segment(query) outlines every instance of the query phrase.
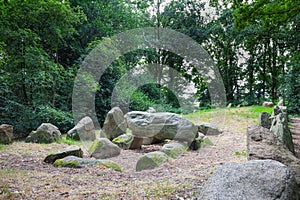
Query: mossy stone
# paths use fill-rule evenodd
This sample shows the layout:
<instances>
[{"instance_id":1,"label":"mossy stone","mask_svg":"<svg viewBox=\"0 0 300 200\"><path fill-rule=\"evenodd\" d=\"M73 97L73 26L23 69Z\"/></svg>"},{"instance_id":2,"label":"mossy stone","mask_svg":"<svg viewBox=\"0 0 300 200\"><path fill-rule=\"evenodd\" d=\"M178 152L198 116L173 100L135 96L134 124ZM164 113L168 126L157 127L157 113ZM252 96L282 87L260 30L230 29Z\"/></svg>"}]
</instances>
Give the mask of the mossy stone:
<instances>
[{"instance_id":1,"label":"mossy stone","mask_svg":"<svg viewBox=\"0 0 300 200\"><path fill-rule=\"evenodd\" d=\"M127 150L125 149L129 149L130 146L134 139L134 136L131 134L125 134L121 135L117 137L112 140L113 143L118 145L121 148Z\"/></svg>"},{"instance_id":2,"label":"mossy stone","mask_svg":"<svg viewBox=\"0 0 300 200\"><path fill-rule=\"evenodd\" d=\"M53 165L57 167L65 167L76 168L80 168L83 166L80 166L80 164L78 160L67 160L59 159L55 161Z\"/></svg>"},{"instance_id":3,"label":"mossy stone","mask_svg":"<svg viewBox=\"0 0 300 200\"><path fill-rule=\"evenodd\" d=\"M156 152L151 152L146 154L139 158L139 159L136 165L136 171L140 171L144 170L153 169L159 166L168 161L168 157L164 152L158 151L154 151Z\"/></svg>"},{"instance_id":4,"label":"mossy stone","mask_svg":"<svg viewBox=\"0 0 300 200\"><path fill-rule=\"evenodd\" d=\"M105 167L113 169L115 171L122 172L122 169L121 168L116 162L108 160L101 160L99 164L105 166Z\"/></svg>"},{"instance_id":5,"label":"mossy stone","mask_svg":"<svg viewBox=\"0 0 300 200\"><path fill-rule=\"evenodd\" d=\"M69 157L64 157L66 158L56 160L53 165L57 167L66 167L75 168L79 168L87 166L99 165L103 166L107 168L110 168L116 171L121 172L122 170L121 168L116 162L108 160L98 160L85 158L81 158L74 156L67 156Z\"/></svg>"},{"instance_id":6,"label":"mossy stone","mask_svg":"<svg viewBox=\"0 0 300 200\"><path fill-rule=\"evenodd\" d=\"M168 155L168 156L172 158L176 158L180 156L181 154L185 153L188 149L189 148L185 145L180 143L174 142L172 143L168 143L163 146L161 151Z\"/></svg>"}]
</instances>

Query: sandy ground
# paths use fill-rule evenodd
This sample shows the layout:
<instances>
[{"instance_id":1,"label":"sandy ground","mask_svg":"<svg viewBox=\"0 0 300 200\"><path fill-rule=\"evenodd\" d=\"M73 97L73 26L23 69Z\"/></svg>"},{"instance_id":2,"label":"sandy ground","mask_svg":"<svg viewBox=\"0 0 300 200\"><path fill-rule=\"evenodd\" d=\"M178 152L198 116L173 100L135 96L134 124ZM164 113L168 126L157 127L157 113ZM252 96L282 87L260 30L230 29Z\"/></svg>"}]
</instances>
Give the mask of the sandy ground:
<instances>
[{"instance_id":1,"label":"sandy ground","mask_svg":"<svg viewBox=\"0 0 300 200\"><path fill-rule=\"evenodd\" d=\"M162 145L155 145L143 146L142 150L122 150L121 155L109 159L117 162L122 168L123 172L117 172L97 166L83 168L79 169L59 168L53 166L42 162L48 153L63 148L68 145L62 144L51 144L47 145L35 144L29 144L21 142L16 142L0 151L0 198L5 199L197 199L201 190L200 188L217 166L228 163L246 161L246 157L235 155L235 152L241 152L246 150L246 139L245 134L239 134L226 131L218 136L209 136L215 145L204 148L197 151L189 151L178 158L171 160L160 167L153 170L148 170L140 172L135 172L135 166L138 159L144 153L160 149Z\"/></svg>"}]
</instances>

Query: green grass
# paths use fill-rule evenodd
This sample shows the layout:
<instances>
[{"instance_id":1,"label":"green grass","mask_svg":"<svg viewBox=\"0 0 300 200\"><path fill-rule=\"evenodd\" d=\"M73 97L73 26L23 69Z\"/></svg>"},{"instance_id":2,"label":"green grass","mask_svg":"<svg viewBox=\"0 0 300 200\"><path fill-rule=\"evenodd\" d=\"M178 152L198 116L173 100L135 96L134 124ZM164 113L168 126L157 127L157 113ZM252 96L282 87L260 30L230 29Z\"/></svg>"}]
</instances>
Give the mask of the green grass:
<instances>
[{"instance_id":1,"label":"green grass","mask_svg":"<svg viewBox=\"0 0 300 200\"><path fill-rule=\"evenodd\" d=\"M234 154L234 155L239 156L247 156L247 151L245 150L241 150L243 151L236 151Z\"/></svg>"},{"instance_id":2,"label":"green grass","mask_svg":"<svg viewBox=\"0 0 300 200\"><path fill-rule=\"evenodd\" d=\"M56 143L61 144L76 145L81 145L82 143L81 141L77 141L66 137L66 135L62 135L62 137L57 139L56 142Z\"/></svg>"},{"instance_id":3,"label":"green grass","mask_svg":"<svg viewBox=\"0 0 300 200\"><path fill-rule=\"evenodd\" d=\"M221 112L225 112L226 110L226 114L235 114L239 115L243 117L250 118L254 118L258 117L261 112L268 112L270 115L273 111L273 108L269 108L260 106L247 106L249 107L234 108L236 107L230 108L212 109L205 110L201 110L197 112L188 114L189 115L184 115L187 117L191 117L200 115L201 116L208 117L212 115L214 113Z\"/></svg>"},{"instance_id":4,"label":"green grass","mask_svg":"<svg viewBox=\"0 0 300 200\"><path fill-rule=\"evenodd\" d=\"M0 150L4 149L5 145L1 144L0 145Z\"/></svg>"},{"instance_id":5,"label":"green grass","mask_svg":"<svg viewBox=\"0 0 300 200\"><path fill-rule=\"evenodd\" d=\"M227 114L232 115L232 114L245 118L258 119L260 113L265 112L269 113L270 115L273 111L273 108L269 108L260 106L248 106L250 107L235 108L231 108L227 110L231 112L227 112Z\"/></svg>"}]
</instances>

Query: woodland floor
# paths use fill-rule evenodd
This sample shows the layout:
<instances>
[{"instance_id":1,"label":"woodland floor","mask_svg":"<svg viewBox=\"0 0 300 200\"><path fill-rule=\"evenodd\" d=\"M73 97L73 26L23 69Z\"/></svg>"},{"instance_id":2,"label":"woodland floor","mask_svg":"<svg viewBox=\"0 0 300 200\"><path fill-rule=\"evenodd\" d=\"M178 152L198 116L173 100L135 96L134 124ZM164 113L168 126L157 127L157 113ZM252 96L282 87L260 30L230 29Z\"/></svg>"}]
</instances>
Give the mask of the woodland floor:
<instances>
[{"instance_id":1,"label":"woodland floor","mask_svg":"<svg viewBox=\"0 0 300 200\"><path fill-rule=\"evenodd\" d=\"M117 162L122 168L123 172L117 172L97 166L76 169L55 167L50 164L43 163L43 160L49 152L54 152L67 146L66 144L30 144L22 142L15 142L11 145L4 147L0 152L0 199L152 199L196 199L201 192L201 188L206 180L214 171L219 166L227 163L238 162L245 162L247 159L245 155L246 147L246 128L248 124L257 123L257 120L246 114L241 116L240 113L248 112L243 108L240 109L228 110L220 115L220 113L211 113L207 116L203 115L210 122L217 124L224 132L218 136L209 136L215 146L206 147L196 151L190 151L176 159L170 161L157 169L138 172L135 171L135 165L139 157L144 153L160 149L162 145L153 145L145 146L140 150L122 150L121 155L109 159ZM193 122L198 123L206 120L196 116L189 116ZM82 144L81 146L85 151L85 157L89 156L86 151L89 144Z\"/></svg>"}]
</instances>

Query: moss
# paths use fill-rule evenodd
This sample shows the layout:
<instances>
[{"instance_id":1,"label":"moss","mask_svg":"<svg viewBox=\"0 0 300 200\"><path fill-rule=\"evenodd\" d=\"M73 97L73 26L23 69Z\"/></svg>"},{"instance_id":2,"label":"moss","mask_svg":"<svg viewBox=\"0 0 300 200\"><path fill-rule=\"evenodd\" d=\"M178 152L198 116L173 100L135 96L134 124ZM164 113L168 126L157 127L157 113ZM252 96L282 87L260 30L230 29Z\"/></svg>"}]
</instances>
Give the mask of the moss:
<instances>
[{"instance_id":1,"label":"moss","mask_svg":"<svg viewBox=\"0 0 300 200\"><path fill-rule=\"evenodd\" d=\"M101 148L103 144L102 143L100 140L96 139L90 147L88 151L90 154L94 152L96 149Z\"/></svg>"},{"instance_id":2,"label":"moss","mask_svg":"<svg viewBox=\"0 0 300 200\"><path fill-rule=\"evenodd\" d=\"M146 154L139 159L136 166L136 171L140 171L148 169L153 169L159 166L169 160L166 154L162 152L152 152L147 154Z\"/></svg>"},{"instance_id":3,"label":"moss","mask_svg":"<svg viewBox=\"0 0 300 200\"><path fill-rule=\"evenodd\" d=\"M168 156L172 158L176 158L180 155L187 151L189 149L186 146L178 143L174 143L172 144L168 144L164 145L163 149L161 151L168 155Z\"/></svg>"},{"instance_id":4,"label":"moss","mask_svg":"<svg viewBox=\"0 0 300 200\"><path fill-rule=\"evenodd\" d=\"M114 138L112 142L115 143L129 143L133 141L133 135L132 137L130 136L126 137L128 138L122 137L120 137Z\"/></svg>"},{"instance_id":5,"label":"moss","mask_svg":"<svg viewBox=\"0 0 300 200\"><path fill-rule=\"evenodd\" d=\"M75 168L79 168L81 167L79 162L76 160L72 160L64 161L61 159L59 159L55 161L53 165L57 167L68 167Z\"/></svg>"},{"instance_id":6,"label":"moss","mask_svg":"<svg viewBox=\"0 0 300 200\"><path fill-rule=\"evenodd\" d=\"M116 163L112 161L104 161L99 164L102 165L108 168L110 168L116 171L121 172L122 172L122 170L120 166Z\"/></svg>"},{"instance_id":7,"label":"moss","mask_svg":"<svg viewBox=\"0 0 300 200\"><path fill-rule=\"evenodd\" d=\"M234 155L239 156L247 156L247 151L245 150L241 151L236 151L234 154Z\"/></svg>"}]
</instances>

